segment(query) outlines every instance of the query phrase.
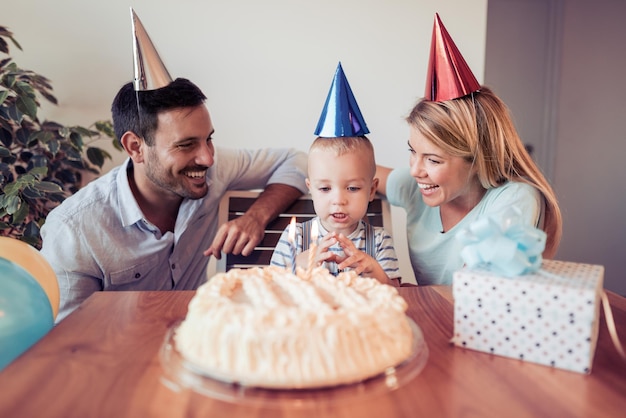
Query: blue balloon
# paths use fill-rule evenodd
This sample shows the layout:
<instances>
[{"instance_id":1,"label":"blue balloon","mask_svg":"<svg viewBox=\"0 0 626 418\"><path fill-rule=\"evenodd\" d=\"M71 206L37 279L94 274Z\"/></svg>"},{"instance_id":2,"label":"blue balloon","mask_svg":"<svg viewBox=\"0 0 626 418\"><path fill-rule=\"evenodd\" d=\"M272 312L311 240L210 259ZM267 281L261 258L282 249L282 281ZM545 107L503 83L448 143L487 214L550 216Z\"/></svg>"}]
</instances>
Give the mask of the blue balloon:
<instances>
[{"instance_id":1,"label":"blue balloon","mask_svg":"<svg viewBox=\"0 0 626 418\"><path fill-rule=\"evenodd\" d=\"M25 270L16 264L0 257L0 371L45 335L54 325L52 308L48 297L43 289L35 279Z\"/></svg>"}]
</instances>

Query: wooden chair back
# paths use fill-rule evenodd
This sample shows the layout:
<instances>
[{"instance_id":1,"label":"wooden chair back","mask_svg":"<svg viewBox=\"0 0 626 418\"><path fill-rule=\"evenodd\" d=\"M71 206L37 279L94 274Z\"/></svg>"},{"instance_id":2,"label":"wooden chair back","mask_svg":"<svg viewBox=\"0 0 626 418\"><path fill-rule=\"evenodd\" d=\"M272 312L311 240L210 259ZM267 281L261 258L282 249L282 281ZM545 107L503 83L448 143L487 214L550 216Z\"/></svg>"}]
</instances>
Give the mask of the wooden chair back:
<instances>
[{"instance_id":1,"label":"wooden chair back","mask_svg":"<svg viewBox=\"0 0 626 418\"><path fill-rule=\"evenodd\" d=\"M221 259L216 262L216 272L225 272L233 268L246 268L269 265L274 250L284 229L289 225L291 218L295 216L297 222L304 222L316 216L311 196L307 194L303 196L295 202L286 210L269 223L266 228L264 238L249 256L235 255L231 254L223 255ZM230 191L221 200L219 210L219 225L242 215L254 202L261 191ZM391 234L391 222L389 202L383 197L377 194L375 199L370 202L366 216L366 220L374 226L382 226Z\"/></svg>"}]
</instances>

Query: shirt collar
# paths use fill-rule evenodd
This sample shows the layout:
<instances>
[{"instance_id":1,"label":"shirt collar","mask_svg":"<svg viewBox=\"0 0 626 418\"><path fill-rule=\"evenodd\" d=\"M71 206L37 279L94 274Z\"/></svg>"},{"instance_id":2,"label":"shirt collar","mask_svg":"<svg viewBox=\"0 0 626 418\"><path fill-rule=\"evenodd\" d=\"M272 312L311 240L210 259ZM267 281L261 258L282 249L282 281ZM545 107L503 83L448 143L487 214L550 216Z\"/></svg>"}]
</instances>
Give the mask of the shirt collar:
<instances>
[{"instance_id":1,"label":"shirt collar","mask_svg":"<svg viewBox=\"0 0 626 418\"><path fill-rule=\"evenodd\" d=\"M116 181L119 192L118 198L119 200L118 204L123 227L126 227L134 224L144 219L143 214L131 190L128 175L128 171L132 166L132 160L129 158L121 165L117 175Z\"/></svg>"},{"instance_id":2,"label":"shirt collar","mask_svg":"<svg viewBox=\"0 0 626 418\"><path fill-rule=\"evenodd\" d=\"M129 158L120 166L120 170L118 171L116 181L119 192L118 198L119 198L118 204L123 227L132 225L145 219L144 215L135 198L130 187L128 170L133 166L132 160ZM179 216L184 213L182 222L188 222L187 217L191 216L195 213L202 210L203 203L206 197L201 199L183 199ZM213 183L212 178L207 178L207 183L210 188Z\"/></svg>"}]
</instances>

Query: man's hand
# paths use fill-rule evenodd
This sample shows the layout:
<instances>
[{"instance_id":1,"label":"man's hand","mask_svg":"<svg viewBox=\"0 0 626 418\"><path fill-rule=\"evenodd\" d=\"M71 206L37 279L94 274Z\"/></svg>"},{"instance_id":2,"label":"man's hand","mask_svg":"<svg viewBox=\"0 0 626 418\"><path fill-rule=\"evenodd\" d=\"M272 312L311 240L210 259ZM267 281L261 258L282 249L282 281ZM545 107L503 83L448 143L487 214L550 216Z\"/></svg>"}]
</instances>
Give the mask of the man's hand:
<instances>
[{"instance_id":1,"label":"man's hand","mask_svg":"<svg viewBox=\"0 0 626 418\"><path fill-rule=\"evenodd\" d=\"M301 191L294 187L284 184L269 184L245 213L245 214L224 224L220 225L211 246L202 253L206 256L213 256L221 260L221 253L232 253L236 255L241 254L245 256L250 255L253 250L263 238L265 229L268 223L286 209L302 195Z\"/></svg>"},{"instance_id":2,"label":"man's hand","mask_svg":"<svg viewBox=\"0 0 626 418\"><path fill-rule=\"evenodd\" d=\"M262 239L264 235L265 224L263 224L251 214L247 213L241 216L221 225L218 230L214 239L211 245L203 254L207 256L213 255L217 260L221 259L221 253L231 253L237 255L241 254L245 256L249 255Z\"/></svg>"}]
</instances>

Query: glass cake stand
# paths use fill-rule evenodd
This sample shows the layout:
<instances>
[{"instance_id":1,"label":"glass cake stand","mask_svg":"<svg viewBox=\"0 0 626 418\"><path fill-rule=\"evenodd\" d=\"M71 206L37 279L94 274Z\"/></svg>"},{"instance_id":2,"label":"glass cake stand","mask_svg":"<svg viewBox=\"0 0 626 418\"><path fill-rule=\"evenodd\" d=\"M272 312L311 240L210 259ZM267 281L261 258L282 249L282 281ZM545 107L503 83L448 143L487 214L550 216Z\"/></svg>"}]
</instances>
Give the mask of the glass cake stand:
<instances>
[{"instance_id":1,"label":"glass cake stand","mask_svg":"<svg viewBox=\"0 0 626 418\"><path fill-rule=\"evenodd\" d=\"M393 391L413 380L423 370L428 358L428 348L424 340L421 330L415 322L408 318L413 334L412 353L406 360L396 366L387 368L383 373L356 383L315 388L297 389L272 389L243 385L203 371L182 357L175 344L174 335L180 321L169 328L159 353L163 372L161 382L167 387L175 392L190 390L211 398L234 403L260 406L301 407L312 406L321 399L331 399L335 402L355 401L360 398Z\"/></svg>"}]
</instances>

